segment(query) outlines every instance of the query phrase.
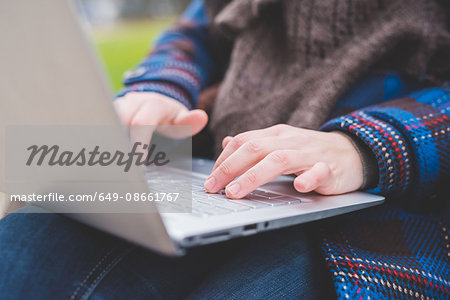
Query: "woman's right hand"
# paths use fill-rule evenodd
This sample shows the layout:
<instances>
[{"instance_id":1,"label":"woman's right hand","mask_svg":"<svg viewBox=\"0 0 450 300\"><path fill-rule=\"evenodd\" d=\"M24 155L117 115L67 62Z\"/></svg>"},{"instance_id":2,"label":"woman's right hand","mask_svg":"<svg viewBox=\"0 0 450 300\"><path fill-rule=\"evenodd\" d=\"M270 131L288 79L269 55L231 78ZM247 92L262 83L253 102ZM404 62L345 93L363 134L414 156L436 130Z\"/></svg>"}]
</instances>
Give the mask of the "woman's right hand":
<instances>
[{"instance_id":1,"label":"woman's right hand","mask_svg":"<svg viewBox=\"0 0 450 300\"><path fill-rule=\"evenodd\" d=\"M133 143L140 142L148 145L155 129L158 129L158 132L171 138L184 138L198 133L205 127L208 120L208 117L204 110L197 109L189 111L183 104L167 96L158 93L148 92L132 92L114 101L114 106L121 121L124 125L130 126L130 136ZM183 126L162 126L157 128L158 125L185 125ZM146 125L155 125L153 126L144 126Z\"/></svg>"}]
</instances>

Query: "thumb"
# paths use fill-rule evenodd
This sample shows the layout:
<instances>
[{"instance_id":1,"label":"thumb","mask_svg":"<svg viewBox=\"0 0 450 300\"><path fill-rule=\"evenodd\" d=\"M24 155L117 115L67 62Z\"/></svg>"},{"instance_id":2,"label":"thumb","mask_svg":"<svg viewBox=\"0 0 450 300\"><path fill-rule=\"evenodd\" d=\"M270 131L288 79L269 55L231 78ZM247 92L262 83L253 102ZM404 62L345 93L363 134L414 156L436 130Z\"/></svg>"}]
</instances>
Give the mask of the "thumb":
<instances>
[{"instance_id":1,"label":"thumb","mask_svg":"<svg viewBox=\"0 0 450 300\"><path fill-rule=\"evenodd\" d=\"M205 111L200 109L196 109L191 111L185 110L181 110L175 117L172 122L173 127L170 126L164 130L164 134L169 137L174 138L182 138L194 135L201 131L206 125L208 121L208 117Z\"/></svg>"}]
</instances>

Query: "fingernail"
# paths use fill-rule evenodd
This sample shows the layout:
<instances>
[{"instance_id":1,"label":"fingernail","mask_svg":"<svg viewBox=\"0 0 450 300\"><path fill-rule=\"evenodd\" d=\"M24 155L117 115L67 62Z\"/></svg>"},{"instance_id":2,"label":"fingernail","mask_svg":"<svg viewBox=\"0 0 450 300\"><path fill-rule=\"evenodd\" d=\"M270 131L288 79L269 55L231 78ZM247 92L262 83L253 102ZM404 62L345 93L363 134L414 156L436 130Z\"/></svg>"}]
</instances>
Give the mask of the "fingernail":
<instances>
[{"instance_id":1,"label":"fingernail","mask_svg":"<svg viewBox=\"0 0 450 300\"><path fill-rule=\"evenodd\" d=\"M209 177L205 182L204 187L206 191L212 191L215 185L215 181L214 177Z\"/></svg>"},{"instance_id":2,"label":"fingernail","mask_svg":"<svg viewBox=\"0 0 450 300\"><path fill-rule=\"evenodd\" d=\"M232 183L231 185L227 186L226 190L230 195L235 196L236 196L240 189L240 187L239 183Z\"/></svg>"}]
</instances>

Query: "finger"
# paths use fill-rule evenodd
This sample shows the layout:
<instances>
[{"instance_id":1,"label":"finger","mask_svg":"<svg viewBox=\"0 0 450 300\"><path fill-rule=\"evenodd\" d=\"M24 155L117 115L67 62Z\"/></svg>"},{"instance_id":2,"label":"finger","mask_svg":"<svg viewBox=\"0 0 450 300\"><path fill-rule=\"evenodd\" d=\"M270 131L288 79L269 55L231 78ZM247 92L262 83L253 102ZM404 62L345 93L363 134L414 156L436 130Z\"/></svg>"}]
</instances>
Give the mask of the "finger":
<instances>
[{"instance_id":1,"label":"finger","mask_svg":"<svg viewBox=\"0 0 450 300\"><path fill-rule=\"evenodd\" d=\"M297 177L294 181L294 186L297 191L304 193L310 192L329 182L331 175L331 170L327 164L323 162L318 162L312 166L312 168L306 171Z\"/></svg>"},{"instance_id":2,"label":"finger","mask_svg":"<svg viewBox=\"0 0 450 300\"><path fill-rule=\"evenodd\" d=\"M222 148L223 150L232 139L232 137L230 136L228 136L224 138L222 142Z\"/></svg>"},{"instance_id":3,"label":"finger","mask_svg":"<svg viewBox=\"0 0 450 300\"><path fill-rule=\"evenodd\" d=\"M183 109L169 122L170 126L162 126L157 130L161 133L171 138L183 138L191 136L196 134L202 130L206 126L208 119L208 117L205 111L198 109L190 111Z\"/></svg>"},{"instance_id":4,"label":"finger","mask_svg":"<svg viewBox=\"0 0 450 300\"><path fill-rule=\"evenodd\" d=\"M262 138L272 136L277 136L279 132L279 127L273 126L268 128L256 130L249 131L239 134L234 137L229 141L224 149L217 159L213 168L213 171L226 159L235 151L246 142L251 139Z\"/></svg>"},{"instance_id":5,"label":"finger","mask_svg":"<svg viewBox=\"0 0 450 300\"><path fill-rule=\"evenodd\" d=\"M203 110L199 109L194 109L196 110L193 110L188 113L181 113L176 117L174 121L174 125L188 125L192 126L192 130L191 135L194 135L201 131L206 125L208 121L208 117L207 113Z\"/></svg>"},{"instance_id":6,"label":"finger","mask_svg":"<svg viewBox=\"0 0 450 300\"><path fill-rule=\"evenodd\" d=\"M229 198L236 199L242 198L260 186L274 179L283 174L287 174L309 168L308 161L304 159L301 152L297 150L278 150L271 153L254 166L247 171L233 182L228 185L225 190L226 194Z\"/></svg>"},{"instance_id":7,"label":"finger","mask_svg":"<svg viewBox=\"0 0 450 300\"><path fill-rule=\"evenodd\" d=\"M125 98L120 98L113 102L113 105L118 116L122 124L126 125L130 125L131 121L133 117L140 108L141 107L141 103L137 103L131 106L128 100L127 102Z\"/></svg>"},{"instance_id":8,"label":"finger","mask_svg":"<svg viewBox=\"0 0 450 300\"><path fill-rule=\"evenodd\" d=\"M207 192L216 193L237 177L238 177L265 157L270 153L281 148L288 148L291 141L277 137L271 137L269 138L251 139L245 143L233 153L214 170L205 182L205 188Z\"/></svg>"},{"instance_id":9,"label":"finger","mask_svg":"<svg viewBox=\"0 0 450 300\"><path fill-rule=\"evenodd\" d=\"M156 127L157 126L146 125L144 126L130 126L129 128L130 138L131 142L137 153L142 153L142 158L145 159L147 154L149 145Z\"/></svg>"},{"instance_id":10,"label":"finger","mask_svg":"<svg viewBox=\"0 0 450 300\"><path fill-rule=\"evenodd\" d=\"M136 151L139 153L147 153L148 149L143 145L149 145L157 124L161 121L162 115L158 109L152 109L147 106L143 105L136 112L132 118L130 122L129 130L130 134L130 139L133 145L138 144Z\"/></svg>"}]
</instances>

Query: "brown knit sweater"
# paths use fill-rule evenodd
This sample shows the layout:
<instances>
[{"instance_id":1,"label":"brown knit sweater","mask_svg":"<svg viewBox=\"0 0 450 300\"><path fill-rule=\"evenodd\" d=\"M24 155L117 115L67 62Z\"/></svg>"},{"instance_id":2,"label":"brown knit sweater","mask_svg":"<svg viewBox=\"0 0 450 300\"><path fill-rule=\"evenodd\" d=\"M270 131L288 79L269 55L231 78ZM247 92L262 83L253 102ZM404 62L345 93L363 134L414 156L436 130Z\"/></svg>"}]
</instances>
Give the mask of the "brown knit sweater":
<instances>
[{"instance_id":1,"label":"brown knit sweater","mask_svg":"<svg viewBox=\"0 0 450 300\"><path fill-rule=\"evenodd\" d=\"M213 23L211 31L218 53L225 45L227 40L233 42L230 64L215 101L211 119L211 127L217 142L217 150L223 137L280 123L287 123L294 126L316 129L325 121L335 103L350 86L367 71L380 66L397 70L413 76L420 76L432 74L443 77L448 71L439 67L449 64L438 63L449 58L445 55L450 49L450 37L446 21L446 13L437 1L425 0L394 0L390 1L362 0L357 1L319 0L236 0L232 1L205 1Z\"/></svg>"}]
</instances>

